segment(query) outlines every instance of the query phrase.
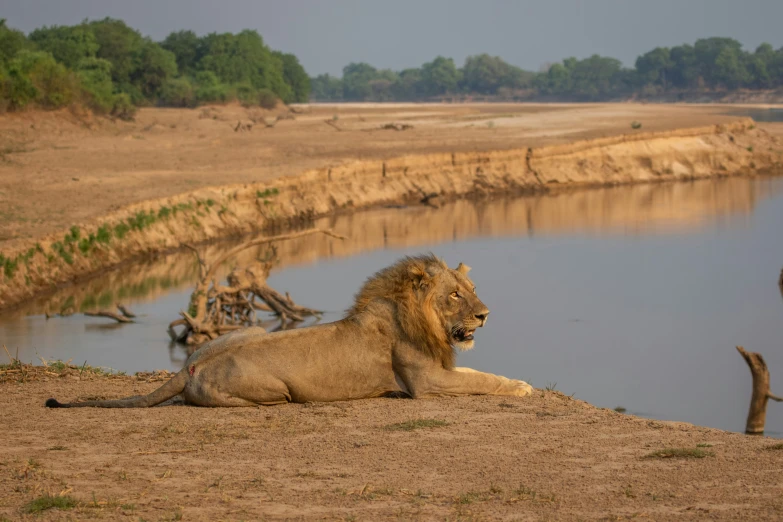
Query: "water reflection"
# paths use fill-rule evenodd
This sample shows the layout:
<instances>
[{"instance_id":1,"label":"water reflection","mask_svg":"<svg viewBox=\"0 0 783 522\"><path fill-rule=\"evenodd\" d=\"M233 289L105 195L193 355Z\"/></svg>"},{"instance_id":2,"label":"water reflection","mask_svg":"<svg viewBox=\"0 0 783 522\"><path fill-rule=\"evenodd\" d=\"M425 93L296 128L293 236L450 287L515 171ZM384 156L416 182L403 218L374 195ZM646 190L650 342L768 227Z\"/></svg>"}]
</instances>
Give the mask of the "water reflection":
<instances>
[{"instance_id":1,"label":"water reflection","mask_svg":"<svg viewBox=\"0 0 783 522\"><path fill-rule=\"evenodd\" d=\"M329 228L348 237L347 241L336 241L320 234L276 244L280 268L312 263L320 259L345 257L372 250L432 245L478 237L497 237L510 235L543 236L556 234L627 235L690 232L706 224L731 217L731 226L744 226L759 200L776 196L783 188L778 178L728 178L688 182L651 184L600 189L569 191L537 196L475 201L461 200L435 208L423 206L400 209L390 208L318 219L313 226ZM198 270L193 254L187 251L180 251L169 255L128 265L29 302L16 310L6 313L0 321L36 314L89 311L110 307L117 303L141 303L192 287L197 278ZM244 266L267 255L267 246L244 251L217 273L222 278L235 266ZM214 259L246 238L203 245L200 249L207 259Z\"/></svg>"},{"instance_id":2,"label":"water reflection","mask_svg":"<svg viewBox=\"0 0 783 522\"><path fill-rule=\"evenodd\" d=\"M779 108L769 108L765 109L759 108L749 108L745 109L732 111L731 114L744 117L749 117L758 122L783 122L783 109Z\"/></svg>"}]
</instances>

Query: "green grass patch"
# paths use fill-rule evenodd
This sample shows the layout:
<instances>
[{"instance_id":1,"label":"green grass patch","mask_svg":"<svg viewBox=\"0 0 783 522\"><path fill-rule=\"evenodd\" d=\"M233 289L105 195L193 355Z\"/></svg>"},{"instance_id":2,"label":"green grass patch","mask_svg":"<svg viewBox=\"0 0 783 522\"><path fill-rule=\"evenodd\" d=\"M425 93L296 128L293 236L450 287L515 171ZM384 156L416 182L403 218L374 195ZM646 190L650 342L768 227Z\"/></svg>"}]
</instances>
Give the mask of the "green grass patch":
<instances>
[{"instance_id":1,"label":"green grass patch","mask_svg":"<svg viewBox=\"0 0 783 522\"><path fill-rule=\"evenodd\" d=\"M172 207L172 213L175 217L178 212L183 212L187 210L192 210L193 208L193 204L191 203L178 203Z\"/></svg>"},{"instance_id":2,"label":"green grass patch","mask_svg":"<svg viewBox=\"0 0 783 522\"><path fill-rule=\"evenodd\" d=\"M114 230L114 235L119 239L123 239L128 232L130 231L130 227L126 223L122 222L115 225Z\"/></svg>"},{"instance_id":3,"label":"green grass patch","mask_svg":"<svg viewBox=\"0 0 783 522\"><path fill-rule=\"evenodd\" d=\"M620 413L624 413L628 410L624 407L620 406L614 408L614 411Z\"/></svg>"},{"instance_id":4,"label":"green grass patch","mask_svg":"<svg viewBox=\"0 0 783 522\"><path fill-rule=\"evenodd\" d=\"M135 230L139 231L152 225L157 221L157 216L153 209L148 212L144 211L139 211L133 216L127 219L127 223L131 230Z\"/></svg>"},{"instance_id":5,"label":"green grass patch","mask_svg":"<svg viewBox=\"0 0 783 522\"><path fill-rule=\"evenodd\" d=\"M102 224L98 229L96 233L95 238L98 243L104 244L108 244L112 237L112 229L106 224Z\"/></svg>"},{"instance_id":6,"label":"green grass patch","mask_svg":"<svg viewBox=\"0 0 783 522\"><path fill-rule=\"evenodd\" d=\"M92 248L94 240L94 235L92 243L88 238L84 238L79 240L78 247L80 251L84 255L88 255Z\"/></svg>"},{"instance_id":7,"label":"green grass patch","mask_svg":"<svg viewBox=\"0 0 783 522\"><path fill-rule=\"evenodd\" d=\"M280 191L276 188L271 188L273 189L266 189L263 191L257 190L256 194L257 198L267 198L278 195Z\"/></svg>"},{"instance_id":8,"label":"green grass patch","mask_svg":"<svg viewBox=\"0 0 783 522\"><path fill-rule=\"evenodd\" d=\"M58 241L52 244L52 250L56 253L69 265L73 264L72 247Z\"/></svg>"},{"instance_id":9,"label":"green grass patch","mask_svg":"<svg viewBox=\"0 0 783 522\"><path fill-rule=\"evenodd\" d=\"M655 451L643 457L646 459L699 459L714 456L713 452L704 450L699 448L666 448L661 450Z\"/></svg>"},{"instance_id":10,"label":"green grass patch","mask_svg":"<svg viewBox=\"0 0 783 522\"><path fill-rule=\"evenodd\" d=\"M69 496L52 496L47 494L34 499L24 506L23 511L31 514L40 513L44 511L52 509L67 510L75 508L78 504L76 500Z\"/></svg>"},{"instance_id":11,"label":"green grass patch","mask_svg":"<svg viewBox=\"0 0 783 522\"><path fill-rule=\"evenodd\" d=\"M431 428L448 426L450 424L446 421L435 419L415 419L408 421L384 426L384 429L388 431L413 431L417 429Z\"/></svg>"},{"instance_id":12,"label":"green grass patch","mask_svg":"<svg viewBox=\"0 0 783 522\"><path fill-rule=\"evenodd\" d=\"M709 448L713 446L711 444L703 443L699 443L698 445L697 443L697 448Z\"/></svg>"}]
</instances>

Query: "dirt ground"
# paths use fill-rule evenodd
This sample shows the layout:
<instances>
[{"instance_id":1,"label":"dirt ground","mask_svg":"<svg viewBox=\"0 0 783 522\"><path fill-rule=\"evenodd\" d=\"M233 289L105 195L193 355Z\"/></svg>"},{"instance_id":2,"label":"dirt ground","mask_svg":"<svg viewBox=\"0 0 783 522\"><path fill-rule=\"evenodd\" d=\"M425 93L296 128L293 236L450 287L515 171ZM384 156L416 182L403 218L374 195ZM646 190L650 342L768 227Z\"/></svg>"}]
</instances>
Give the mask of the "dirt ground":
<instances>
[{"instance_id":1,"label":"dirt ground","mask_svg":"<svg viewBox=\"0 0 783 522\"><path fill-rule=\"evenodd\" d=\"M144 410L49 410L42 407L46 398L113 397L148 392L161 384L146 377L106 377L72 371L22 383L10 374L0 387L4 443L0 461L0 520L72 520L95 519L130 520L484 520L770 520L783 518L783 446L778 441L678 423L654 421L599 409L555 391L538 390L529 398L475 397L425 400L385 399L254 408L220 409L168 406ZM679 447L702 458L665 457L654 452ZM46 496L60 497L61 507L36 511L48 505Z\"/></svg>"},{"instance_id":2,"label":"dirt ground","mask_svg":"<svg viewBox=\"0 0 783 522\"><path fill-rule=\"evenodd\" d=\"M0 117L0 251L14 246L14 240L39 237L100 216L130 203L170 196L206 186L262 181L356 159L389 158L414 153L497 150L553 144L632 132L631 122L640 122L644 132L705 125L735 120L742 108L723 105L712 106L643 104L426 104L348 105L318 105L270 111L229 106L182 109L140 109L135 122L112 121L66 112L7 114ZM381 130L388 123L412 125L408 130ZM766 124L779 133L783 124Z\"/></svg>"}]
</instances>

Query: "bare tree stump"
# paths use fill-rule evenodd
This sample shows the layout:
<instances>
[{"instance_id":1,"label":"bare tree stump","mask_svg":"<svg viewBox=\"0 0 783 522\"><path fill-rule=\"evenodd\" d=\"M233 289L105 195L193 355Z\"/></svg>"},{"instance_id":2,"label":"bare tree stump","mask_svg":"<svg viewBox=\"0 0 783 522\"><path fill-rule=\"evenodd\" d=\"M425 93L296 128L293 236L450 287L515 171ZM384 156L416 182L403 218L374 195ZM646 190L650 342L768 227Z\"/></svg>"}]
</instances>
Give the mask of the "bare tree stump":
<instances>
[{"instance_id":1,"label":"bare tree stump","mask_svg":"<svg viewBox=\"0 0 783 522\"><path fill-rule=\"evenodd\" d=\"M741 346L737 346L736 349L745 360L749 367L752 375L753 384L753 388L749 412L746 424L746 434L751 435L763 435L765 426L766 416L766 410L768 398L779 402L783 401L783 398L770 394L770 375L766 364L763 358L760 354L752 352L748 352Z\"/></svg>"}]
</instances>

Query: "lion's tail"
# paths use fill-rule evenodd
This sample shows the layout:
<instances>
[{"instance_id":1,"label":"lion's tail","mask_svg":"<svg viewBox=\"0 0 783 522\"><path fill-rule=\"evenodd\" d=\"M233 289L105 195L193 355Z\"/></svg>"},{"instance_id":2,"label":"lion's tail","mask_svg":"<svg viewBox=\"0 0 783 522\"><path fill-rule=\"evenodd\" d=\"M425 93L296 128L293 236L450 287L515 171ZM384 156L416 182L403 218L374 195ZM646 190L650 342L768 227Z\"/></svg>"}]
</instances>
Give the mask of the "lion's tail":
<instances>
[{"instance_id":1,"label":"lion's tail","mask_svg":"<svg viewBox=\"0 0 783 522\"><path fill-rule=\"evenodd\" d=\"M148 395L131 397L114 400L96 400L68 403L61 403L52 397L45 402L45 407L54 408L92 407L111 408L142 408L154 406L174 397L182 392L187 384L189 375L187 369L183 369L163 385Z\"/></svg>"}]
</instances>

